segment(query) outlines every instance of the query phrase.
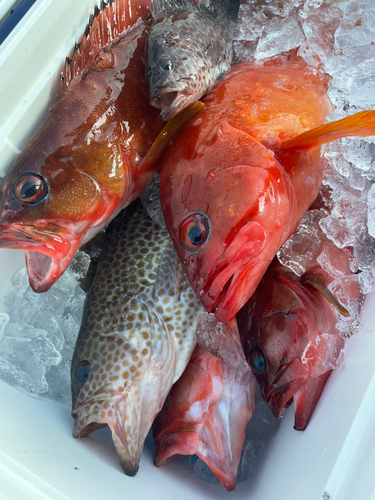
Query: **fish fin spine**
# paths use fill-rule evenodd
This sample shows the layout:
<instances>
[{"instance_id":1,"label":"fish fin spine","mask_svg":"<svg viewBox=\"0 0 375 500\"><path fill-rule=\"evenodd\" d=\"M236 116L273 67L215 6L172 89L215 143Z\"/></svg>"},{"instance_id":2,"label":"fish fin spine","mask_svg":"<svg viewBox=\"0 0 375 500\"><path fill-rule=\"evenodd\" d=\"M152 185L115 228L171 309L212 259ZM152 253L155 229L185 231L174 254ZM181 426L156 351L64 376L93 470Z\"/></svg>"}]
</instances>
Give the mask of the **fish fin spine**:
<instances>
[{"instance_id":1,"label":"fish fin spine","mask_svg":"<svg viewBox=\"0 0 375 500\"><path fill-rule=\"evenodd\" d=\"M94 63L95 58L99 53L102 50L118 37L124 34L136 25L140 20L145 21L150 17L152 0L110 0L107 2L101 1L100 7L95 6L94 12L90 14L89 21L81 38L76 42L71 56L67 56L64 69L60 76L61 91L65 91L73 79L81 74Z\"/></svg>"}]
</instances>

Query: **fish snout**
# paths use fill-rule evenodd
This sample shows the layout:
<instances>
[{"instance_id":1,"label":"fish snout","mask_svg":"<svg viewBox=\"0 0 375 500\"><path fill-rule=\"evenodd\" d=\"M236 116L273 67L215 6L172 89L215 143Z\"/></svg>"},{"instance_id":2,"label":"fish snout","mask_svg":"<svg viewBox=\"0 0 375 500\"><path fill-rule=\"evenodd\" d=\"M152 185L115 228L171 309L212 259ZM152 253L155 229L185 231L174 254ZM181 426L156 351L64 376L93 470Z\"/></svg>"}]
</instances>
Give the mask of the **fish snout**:
<instances>
[{"instance_id":1,"label":"fish snout","mask_svg":"<svg viewBox=\"0 0 375 500\"><path fill-rule=\"evenodd\" d=\"M291 404L295 395L302 385L304 385L308 379L308 374L300 359L294 359L287 364L280 367L275 376L267 392L263 386L262 391L266 401L276 418L282 417L284 412Z\"/></svg>"},{"instance_id":2,"label":"fish snout","mask_svg":"<svg viewBox=\"0 0 375 500\"><path fill-rule=\"evenodd\" d=\"M256 273L252 281L251 274L258 263L259 257L263 252L267 238L266 232L262 225L255 221L250 221L241 227L231 242L216 262L207 280L200 290L197 291L207 312L211 312L215 311L215 315L220 322L227 322L231 320L248 299L256 283L258 276Z\"/></svg>"},{"instance_id":3,"label":"fish snout","mask_svg":"<svg viewBox=\"0 0 375 500\"><path fill-rule=\"evenodd\" d=\"M121 460L120 459L120 464L124 472L127 476L134 477L137 473L139 469L139 463L135 464L130 464L126 463Z\"/></svg>"}]
</instances>

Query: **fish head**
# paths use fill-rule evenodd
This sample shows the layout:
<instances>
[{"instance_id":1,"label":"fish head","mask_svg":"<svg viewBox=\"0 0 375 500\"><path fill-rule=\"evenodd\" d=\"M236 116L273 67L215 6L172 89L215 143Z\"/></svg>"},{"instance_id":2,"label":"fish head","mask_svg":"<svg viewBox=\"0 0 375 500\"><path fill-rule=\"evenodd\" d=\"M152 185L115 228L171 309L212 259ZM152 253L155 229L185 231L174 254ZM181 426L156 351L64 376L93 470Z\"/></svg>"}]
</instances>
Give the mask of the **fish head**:
<instances>
[{"instance_id":1,"label":"fish head","mask_svg":"<svg viewBox=\"0 0 375 500\"><path fill-rule=\"evenodd\" d=\"M156 416L160 411L174 379L176 364L176 355L174 341L167 328L149 308L134 298L107 309L97 321L92 309L84 319L73 357L71 370L72 412L74 423L73 436L77 438L85 437L97 429L108 425L111 430L113 440L122 468L127 475L134 476L137 472L145 439ZM94 320L90 322L90 313Z\"/></svg>"},{"instance_id":2,"label":"fish head","mask_svg":"<svg viewBox=\"0 0 375 500\"><path fill-rule=\"evenodd\" d=\"M182 14L163 19L159 22L155 23L149 35L148 44L147 79L149 83L149 98L151 105L161 110L161 118L166 121L170 119L192 102L197 100L205 93L205 89L214 83L210 78L210 74L206 53L200 48L198 40L194 40L188 32L185 37L178 23Z\"/></svg>"},{"instance_id":3,"label":"fish head","mask_svg":"<svg viewBox=\"0 0 375 500\"><path fill-rule=\"evenodd\" d=\"M179 156L179 147L184 140L187 148L190 144L189 134L194 134L193 126L189 127L188 133L180 140L181 135L166 154L162 163L160 190L164 217L191 286L208 312L214 312L218 321L229 322L251 295L277 250L290 212L290 197L283 169L271 151L254 139L224 121L213 127L212 133L207 136L203 144L192 146L197 153L189 156L188 152Z\"/></svg>"},{"instance_id":4,"label":"fish head","mask_svg":"<svg viewBox=\"0 0 375 500\"><path fill-rule=\"evenodd\" d=\"M89 229L96 225L99 230L105 214L113 209L109 195L102 183L97 180L94 166L99 169L100 162L108 155L113 157L114 164L118 161L117 152L106 144L93 141L86 147L76 147L77 137L69 136L67 131L68 127L65 119L47 119L32 139L12 163L0 186L0 248L25 249L26 262L30 284L34 291L41 292L48 290L67 268L79 246L83 243Z\"/></svg>"},{"instance_id":5,"label":"fish head","mask_svg":"<svg viewBox=\"0 0 375 500\"><path fill-rule=\"evenodd\" d=\"M343 360L344 339L340 337L335 327L337 319L327 299L322 300L319 293L301 283L297 277L288 280L284 277L276 276L271 272L267 272L256 292L242 310L237 315L245 356L261 390L263 396L276 418L282 417L286 408L294 402L295 422L295 429L304 430L321 395L326 381L333 368L339 366Z\"/></svg>"}]
</instances>

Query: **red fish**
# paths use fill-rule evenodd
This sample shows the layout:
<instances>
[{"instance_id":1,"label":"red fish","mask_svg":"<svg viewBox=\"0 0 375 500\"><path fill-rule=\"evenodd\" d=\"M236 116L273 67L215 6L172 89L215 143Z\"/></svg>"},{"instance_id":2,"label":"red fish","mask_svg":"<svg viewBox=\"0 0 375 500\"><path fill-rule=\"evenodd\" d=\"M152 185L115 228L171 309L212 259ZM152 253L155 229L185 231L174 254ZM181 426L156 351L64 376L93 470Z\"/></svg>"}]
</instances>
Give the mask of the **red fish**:
<instances>
[{"instance_id":1,"label":"red fish","mask_svg":"<svg viewBox=\"0 0 375 500\"><path fill-rule=\"evenodd\" d=\"M218 321L229 322L251 296L277 251L292 234L317 195L324 174L324 163L320 156L320 145L344 136L353 135L365 136L375 134L375 111L363 112L333 123L322 125L332 108L327 96L327 81L293 52L269 60L240 64L234 67L204 100L206 109L182 131L164 156L161 170L160 189L162 206L167 225L191 285L208 312L215 312Z\"/></svg>"},{"instance_id":2,"label":"red fish","mask_svg":"<svg viewBox=\"0 0 375 500\"><path fill-rule=\"evenodd\" d=\"M282 265L275 259L261 281L252 297L237 315L238 324L245 355L260 387L263 396L276 418L281 417L288 406L294 401L295 422L294 429L304 430L319 399L332 369L338 367L344 359L345 340L340 336L336 326L337 318L331 303L345 316L350 314L337 301L329 291L326 285L333 279L318 266L314 267L299 277L294 272Z\"/></svg>"},{"instance_id":3,"label":"red fish","mask_svg":"<svg viewBox=\"0 0 375 500\"><path fill-rule=\"evenodd\" d=\"M232 323L223 325L224 333L220 339L221 345L216 353L220 359L201 347L197 346L185 371L173 387L163 410L156 420L154 430L154 438L156 446L155 463L158 467L179 456L197 454L210 468L227 490L232 491L236 485L237 470L245 437L246 427L254 412L256 384L255 380L243 356L236 323Z\"/></svg>"},{"instance_id":4,"label":"red fish","mask_svg":"<svg viewBox=\"0 0 375 500\"><path fill-rule=\"evenodd\" d=\"M151 0L117 0L101 11L97 9L81 42L76 44L74 56L68 59L62 80L63 94L51 109L47 118L12 164L0 187L0 248L24 249L30 283L35 292L45 292L62 275L79 247L89 240L123 208L137 197L158 172L155 156L140 164L163 127L157 111L149 105L145 75L144 57L145 45L150 26L148 22L133 27L135 22L149 17Z\"/></svg>"}]
</instances>

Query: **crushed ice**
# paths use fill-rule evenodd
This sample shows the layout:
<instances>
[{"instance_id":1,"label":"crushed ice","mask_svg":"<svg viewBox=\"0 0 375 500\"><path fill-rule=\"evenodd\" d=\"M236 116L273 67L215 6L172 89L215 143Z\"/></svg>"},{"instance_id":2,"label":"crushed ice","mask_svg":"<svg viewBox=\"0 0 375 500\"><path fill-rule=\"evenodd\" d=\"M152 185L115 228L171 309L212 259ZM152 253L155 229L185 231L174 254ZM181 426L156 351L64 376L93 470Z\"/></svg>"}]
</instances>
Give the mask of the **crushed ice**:
<instances>
[{"instance_id":1,"label":"crushed ice","mask_svg":"<svg viewBox=\"0 0 375 500\"><path fill-rule=\"evenodd\" d=\"M367 0L352 0L340 3L327 0L258 0L256 4L249 1L240 5L240 22L236 30L234 46L237 60L242 61L266 58L296 47L307 63L331 75L329 95L335 109L329 120L338 119L365 109L375 109L375 3ZM324 147L328 168L320 196L321 206L307 213L294 236L285 244L278 254L279 260L300 275L315 261L332 276L329 288L351 312L351 318L339 318L339 328L342 335L348 337L360 328L360 307L374 283L375 239L375 137L363 139L351 138L343 139ZM13 385L66 402L70 402L70 362L79 328L85 295L76 281L85 274L89 263L89 256L79 251L72 265L51 290L43 294L34 294L28 284L26 270L20 270L12 278L13 291L2 300L8 311L0 314L0 378ZM238 472L238 481L245 480L254 468L262 450L279 425L265 403L259 400L253 417L248 426L246 439ZM196 457L182 457L176 461L202 479L217 484L217 480L205 464ZM158 222L160 218L156 182L142 197L151 216ZM341 250L340 258L332 258L332 248L326 245L327 238ZM359 288L360 297L350 300L352 287Z\"/></svg>"}]
</instances>

